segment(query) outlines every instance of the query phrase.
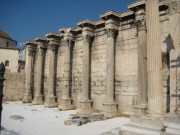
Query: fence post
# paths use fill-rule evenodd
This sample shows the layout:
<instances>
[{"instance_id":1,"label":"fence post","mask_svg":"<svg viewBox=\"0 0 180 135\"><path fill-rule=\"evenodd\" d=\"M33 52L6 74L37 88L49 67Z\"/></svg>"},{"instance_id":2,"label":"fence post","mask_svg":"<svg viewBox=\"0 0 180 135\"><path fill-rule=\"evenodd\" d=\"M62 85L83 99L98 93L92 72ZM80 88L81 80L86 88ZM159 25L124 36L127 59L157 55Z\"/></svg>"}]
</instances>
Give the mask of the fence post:
<instances>
[{"instance_id":1,"label":"fence post","mask_svg":"<svg viewBox=\"0 0 180 135\"><path fill-rule=\"evenodd\" d=\"M3 106L2 108L3 93L3 83L5 79L4 80L5 67L3 63L1 63L0 66L0 131L1 129L1 118Z\"/></svg>"}]
</instances>

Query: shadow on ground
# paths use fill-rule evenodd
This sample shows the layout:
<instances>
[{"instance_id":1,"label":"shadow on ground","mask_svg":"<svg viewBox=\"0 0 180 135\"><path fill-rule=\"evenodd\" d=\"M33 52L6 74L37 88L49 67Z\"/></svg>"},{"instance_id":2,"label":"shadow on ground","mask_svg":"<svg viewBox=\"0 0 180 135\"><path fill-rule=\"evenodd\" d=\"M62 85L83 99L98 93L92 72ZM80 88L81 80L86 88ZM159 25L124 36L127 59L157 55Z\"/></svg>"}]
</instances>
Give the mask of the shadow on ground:
<instances>
[{"instance_id":1,"label":"shadow on ground","mask_svg":"<svg viewBox=\"0 0 180 135\"><path fill-rule=\"evenodd\" d=\"M3 127L1 127L1 130L0 135L21 135L21 134L11 130L9 130Z\"/></svg>"}]
</instances>

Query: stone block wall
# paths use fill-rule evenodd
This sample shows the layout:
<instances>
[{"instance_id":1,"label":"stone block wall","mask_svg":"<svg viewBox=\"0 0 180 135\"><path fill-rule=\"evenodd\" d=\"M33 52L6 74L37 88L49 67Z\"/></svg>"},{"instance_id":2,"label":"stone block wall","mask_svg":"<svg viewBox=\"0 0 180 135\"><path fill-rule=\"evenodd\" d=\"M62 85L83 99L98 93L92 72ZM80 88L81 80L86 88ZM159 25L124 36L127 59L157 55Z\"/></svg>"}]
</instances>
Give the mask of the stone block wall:
<instances>
[{"instance_id":1,"label":"stone block wall","mask_svg":"<svg viewBox=\"0 0 180 135\"><path fill-rule=\"evenodd\" d=\"M23 73L10 72L9 70L6 70L4 77L6 80L4 82L4 89L3 87L4 98L2 98L6 101L15 101L22 100L24 95L25 89L25 74Z\"/></svg>"},{"instance_id":2,"label":"stone block wall","mask_svg":"<svg viewBox=\"0 0 180 135\"><path fill-rule=\"evenodd\" d=\"M114 96L115 102L118 106L118 110L121 115L133 115L133 105L137 104L138 80L138 52L139 40L138 33L141 28L135 21L139 17L142 22L143 16L141 13L137 18L135 11L121 14L121 20L117 23L115 20L119 17L116 12L111 13L115 17L112 24L111 19L111 15L109 20L105 20L104 22L97 22L100 23L93 28L93 36L92 43L90 47L90 75L89 79L90 85L90 98L93 104L93 109L97 110L102 111L105 100L107 88L106 87L106 70L107 58L110 56L106 56L106 51L108 45L106 41L108 37L106 31L109 23L114 26L115 22L117 27L115 27L111 27L117 31L115 38L115 54L114 52L115 60L115 85ZM179 48L178 43L176 35L180 32L174 27L172 20L174 20L169 17L169 13L165 10L167 9L166 5L162 5L160 9L161 40L163 70L162 77L163 75L163 111L167 113L170 109L170 106L174 107L175 102L171 95L173 94L174 90L178 88L178 82L179 68L172 68L171 60L172 61L179 56ZM71 29L71 33L73 36L73 43L71 47L70 74L70 84L69 82L70 90L70 96L73 102L74 107L77 108L82 97L82 86L83 56L83 44L84 46L83 32L84 26L77 25L81 27L76 29L77 30ZM61 44L61 40L59 40L60 44L56 48L55 59L55 87L54 92L57 99L58 104L60 104L60 99L62 98L62 94L64 87L64 80L66 79L64 74L64 70L66 70L64 66L65 54L65 45ZM46 49L43 76L43 94L46 101L46 98L49 87L49 70L54 70L54 69L49 69L50 51L45 46L45 51ZM63 39L66 34L65 29L60 35L62 34L59 39ZM36 75L36 67L37 59L35 56L34 74ZM92 22L88 20L86 20L90 26ZM174 49L172 46L172 41L174 41ZM34 84L36 84L36 76L34 79ZM145 6L141 5L140 8L145 8ZM36 89L36 85L34 85L34 92ZM144 30L146 34L146 25ZM107 15L111 14L110 10ZM93 22L93 26L97 23ZM174 18L179 16L177 14ZM176 33L172 38L174 32ZM55 37L57 36L55 33ZM144 38L141 34L142 38Z\"/></svg>"}]
</instances>

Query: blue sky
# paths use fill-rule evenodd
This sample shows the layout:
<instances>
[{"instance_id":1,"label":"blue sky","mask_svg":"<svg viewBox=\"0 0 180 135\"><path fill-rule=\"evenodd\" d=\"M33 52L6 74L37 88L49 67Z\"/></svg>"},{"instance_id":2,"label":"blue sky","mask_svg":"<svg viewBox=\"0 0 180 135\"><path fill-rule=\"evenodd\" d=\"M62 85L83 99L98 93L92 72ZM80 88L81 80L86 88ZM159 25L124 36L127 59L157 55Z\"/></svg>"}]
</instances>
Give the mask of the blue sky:
<instances>
[{"instance_id":1,"label":"blue sky","mask_svg":"<svg viewBox=\"0 0 180 135\"><path fill-rule=\"evenodd\" d=\"M18 43L27 41L28 40L33 40L37 37L44 37L47 33L51 32L58 33L59 28L77 27L77 23L83 20L88 19L95 21L101 20L99 18L100 14L110 10L114 10L119 12L123 12L128 10L127 5L135 1L136 0L1 0L0 7L0 29L1 29L10 35L13 39L18 41Z\"/></svg>"}]
</instances>

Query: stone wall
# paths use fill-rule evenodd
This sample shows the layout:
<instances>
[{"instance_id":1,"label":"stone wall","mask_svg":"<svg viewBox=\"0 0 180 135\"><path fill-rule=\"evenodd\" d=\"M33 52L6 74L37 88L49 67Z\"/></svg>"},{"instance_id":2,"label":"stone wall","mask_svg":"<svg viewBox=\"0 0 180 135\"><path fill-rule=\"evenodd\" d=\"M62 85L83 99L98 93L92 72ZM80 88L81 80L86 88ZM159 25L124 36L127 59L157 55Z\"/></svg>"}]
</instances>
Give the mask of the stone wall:
<instances>
[{"instance_id":1,"label":"stone wall","mask_svg":"<svg viewBox=\"0 0 180 135\"><path fill-rule=\"evenodd\" d=\"M92 42L90 45L90 74L89 78L90 86L89 91L93 109L103 111L106 98L107 86L106 88L107 82L106 78L107 76L106 70L107 62L107 49L108 45L106 41L108 38L106 29L107 30L109 26L117 32L113 40L115 49L114 57L115 59L115 72L114 77L115 81L114 85L115 89L113 90L115 102L117 105L119 114L124 115L133 115L133 105L137 105L138 81L138 55L139 39L143 39L145 35L138 37L138 33L141 28L138 23L142 20L145 14L139 14L134 7L138 6L144 10L145 6L139 1L133 6L133 4L128 7L133 9L133 13L131 11L120 14L116 12L112 11L105 13L105 17L101 16L104 21L94 22L87 20L77 24L82 28L62 30L62 34L49 34L55 39L59 38L58 44L52 44L56 46L55 53L55 69L51 69L49 64L50 60L50 55L53 51L48 48L48 45L44 45L43 48L46 52L44 57L42 82L42 94L45 100L49 89L53 87L50 84L49 73L51 70L55 70L54 92L58 104L60 104L65 86L64 82L67 78L67 73L65 76L65 71L68 72L65 66L66 55L65 50L65 45L63 44L65 36L73 37L73 42L71 45L70 76L70 81L68 85L70 89L70 95L74 107L78 109L82 95L82 86L83 82L82 78L83 74L83 58L84 36L83 34L85 25L89 31L93 30ZM179 55L179 47L176 35L179 35L179 31L173 27L174 22L170 21L173 18L169 18L169 12L167 12L167 5L162 2L160 8L161 44L163 76L163 112L174 111L175 100L171 97L175 89L179 88L178 84L179 67L176 71L170 64L173 59ZM35 93L36 89L37 61L38 53L37 49L34 61L34 80L32 85ZM171 48L173 39L174 43L175 48ZM49 41L45 39L40 39L39 41L45 40L44 42ZM146 25L143 30L146 34ZM97 27L90 28L93 25ZM173 37L174 30L176 34ZM120 21L116 18L121 18ZM147 61L147 56L144 57ZM177 17L179 17L178 13Z\"/></svg>"},{"instance_id":2,"label":"stone wall","mask_svg":"<svg viewBox=\"0 0 180 135\"><path fill-rule=\"evenodd\" d=\"M24 95L25 89L25 73L21 73L11 72L8 70L6 70L4 77L6 80L4 82L4 89L3 87L4 98L2 98L6 101L13 101L22 100Z\"/></svg>"}]
</instances>

